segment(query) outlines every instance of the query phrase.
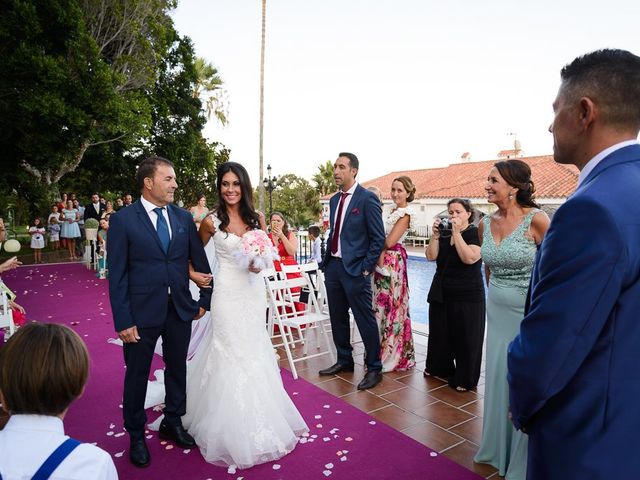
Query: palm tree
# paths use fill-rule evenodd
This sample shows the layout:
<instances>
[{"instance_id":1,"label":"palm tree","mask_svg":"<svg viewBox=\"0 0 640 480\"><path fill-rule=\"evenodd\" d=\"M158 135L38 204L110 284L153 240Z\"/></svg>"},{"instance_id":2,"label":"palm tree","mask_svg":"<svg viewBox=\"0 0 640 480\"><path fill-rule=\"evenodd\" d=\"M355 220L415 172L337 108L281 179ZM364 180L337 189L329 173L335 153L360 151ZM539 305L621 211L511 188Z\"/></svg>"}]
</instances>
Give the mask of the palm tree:
<instances>
[{"instance_id":1,"label":"palm tree","mask_svg":"<svg viewBox=\"0 0 640 480\"><path fill-rule=\"evenodd\" d=\"M204 104L209 120L213 114L222 125L227 125L227 109L226 92L223 88L223 82L218 73L217 69L203 58L197 57L195 60L194 66L196 73L196 81L193 96L200 99Z\"/></svg>"},{"instance_id":2,"label":"palm tree","mask_svg":"<svg viewBox=\"0 0 640 480\"><path fill-rule=\"evenodd\" d=\"M329 159L327 162L318 166L318 171L313 175L312 179L316 186L316 190L323 196L336 191L337 189L334 179L334 168L332 163Z\"/></svg>"},{"instance_id":3,"label":"palm tree","mask_svg":"<svg viewBox=\"0 0 640 480\"><path fill-rule=\"evenodd\" d=\"M265 48L266 24L266 0L262 0L262 24L261 47L260 72L260 101L259 134L259 210L264 212L264 203L265 189L262 182L263 176L263 140L264 118L264 70Z\"/></svg>"}]
</instances>

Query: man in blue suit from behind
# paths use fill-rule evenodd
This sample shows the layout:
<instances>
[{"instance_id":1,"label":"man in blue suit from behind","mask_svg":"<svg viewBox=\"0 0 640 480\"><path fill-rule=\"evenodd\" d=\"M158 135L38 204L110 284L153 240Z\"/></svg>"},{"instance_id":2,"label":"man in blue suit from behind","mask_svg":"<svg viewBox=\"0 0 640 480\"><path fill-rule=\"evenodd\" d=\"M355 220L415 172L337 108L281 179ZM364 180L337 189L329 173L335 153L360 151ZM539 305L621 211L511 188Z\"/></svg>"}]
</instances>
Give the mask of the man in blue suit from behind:
<instances>
[{"instance_id":1,"label":"man in blue suit from behind","mask_svg":"<svg viewBox=\"0 0 640 480\"><path fill-rule=\"evenodd\" d=\"M189 290L189 261L196 271L210 273L209 265L191 215L172 204L177 184L172 162L160 157L149 157L140 164L136 178L141 194L141 199L111 216L107 246L109 262L109 292L116 331L123 342L126 367L123 400L124 425L130 436L130 460L137 467L146 467L151 460L144 439L146 418L144 404L151 363L158 338L162 335L166 391L164 415L159 434L185 448L196 446L194 440L182 426L181 418L186 412L186 360L191 331L191 321L200 318L209 307L210 289L201 288L199 301L193 300Z\"/></svg>"},{"instance_id":2,"label":"man in blue suit from behind","mask_svg":"<svg viewBox=\"0 0 640 480\"><path fill-rule=\"evenodd\" d=\"M529 307L521 326L520 333L511 344L508 355L508 378L510 390L510 407L514 425L529 433L528 480L579 479L623 479L640 478L640 457L635 437L640 430L640 317L640 148L637 139L640 128L640 57L622 50L601 50L579 57L562 69L560 90L553 105L555 116L550 129L554 139L554 157L557 163L576 165L580 170L577 190L557 211L537 256L532 275Z\"/></svg>"},{"instance_id":3,"label":"man in blue suit from behind","mask_svg":"<svg viewBox=\"0 0 640 480\"><path fill-rule=\"evenodd\" d=\"M330 199L330 218L331 234L323 263L333 337L337 352L337 364L320 371L319 375L334 375L343 371L352 372L354 367L350 337L350 307L365 347L366 374L357 387L361 390L372 388L382 380L380 353L379 329L373 312L371 274L384 245L385 237L380 201L376 195L360 186L356 181L359 164L358 159L353 153L340 153L334 165L334 179L341 190Z\"/></svg>"}]
</instances>

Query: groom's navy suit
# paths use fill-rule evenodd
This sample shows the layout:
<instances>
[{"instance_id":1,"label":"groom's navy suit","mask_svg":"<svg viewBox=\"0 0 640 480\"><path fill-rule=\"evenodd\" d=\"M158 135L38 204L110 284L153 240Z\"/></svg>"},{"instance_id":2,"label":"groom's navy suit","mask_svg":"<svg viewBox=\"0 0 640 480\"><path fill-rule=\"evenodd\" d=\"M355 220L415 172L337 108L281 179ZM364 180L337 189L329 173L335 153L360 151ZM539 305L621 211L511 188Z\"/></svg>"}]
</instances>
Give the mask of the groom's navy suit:
<instances>
[{"instance_id":1,"label":"groom's navy suit","mask_svg":"<svg viewBox=\"0 0 640 480\"><path fill-rule=\"evenodd\" d=\"M193 300L189 291L189 261L198 272L210 273L209 265L191 215L187 212L170 204L166 206L171 232L171 240L166 254L159 237L142 203L139 199L129 208L121 209L111 217L107 243L110 299L116 332L136 326L141 339L136 343L124 343L124 353L126 366L123 407L125 426L132 438L142 438L146 421L144 403L151 362L158 337L163 336L163 355L166 367L165 376L165 422L178 426L186 407L186 359L191 331L191 323L201 307L209 309L210 289L201 289L199 302Z\"/></svg>"},{"instance_id":2,"label":"groom's navy suit","mask_svg":"<svg viewBox=\"0 0 640 480\"><path fill-rule=\"evenodd\" d=\"M635 438L640 428L640 276L640 145L631 145L614 151L595 166L575 192L556 212L536 258L530 290L531 300L519 334L510 346L508 356L508 376L510 391L510 407L515 427L525 427L529 435L528 479L625 479L640 478L640 457Z\"/></svg>"},{"instance_id":3,"label":"groom's navy suit","mask_svg":"<svg viewBox=\"0 0 640 480\"><path fill-rule=\"evenodd\" d=\"M351 308L365 347L365 362L369 371L381 371L379 331L373 310L370 272L375 268L379 256L384 246L385 236L380 201L375 194L357 185L352 197L343 212L343 222L339 231L341 259L332 255L331 248L327 248L323 262L333 338L336 347L339 364L348 365L353 364L352 349L350 341L349 308ZM340 192L330 199L330 228L333 236L336 213L341 197Z\"/></svg>"}]
</instances>

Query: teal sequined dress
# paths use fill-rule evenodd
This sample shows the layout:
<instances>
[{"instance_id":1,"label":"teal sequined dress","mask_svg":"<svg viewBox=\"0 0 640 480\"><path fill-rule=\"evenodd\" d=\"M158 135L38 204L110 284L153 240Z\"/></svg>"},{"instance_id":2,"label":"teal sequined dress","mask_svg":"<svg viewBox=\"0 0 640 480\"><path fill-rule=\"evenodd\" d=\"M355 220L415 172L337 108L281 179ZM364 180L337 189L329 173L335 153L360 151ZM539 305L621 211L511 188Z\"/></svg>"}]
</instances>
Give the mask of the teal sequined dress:
<instances>
[{"instance_id":1,"label":"teal sequined dress","mask_svg":"<svg viewBox=\"0 0 640 480\"><path fill-rule=\"evenodd\" d=\"M529 282L537 247L532 237L528 234L532 218L540 210L532 209L513 232L496 245L491 232L489 215L483 219L484 225L483 240L481 250L483 260L490 270L490 277L487 301L487 321L486 374L482 439L479 450L474 459L477 463L488 463L499 470L499 474L510 480L524 480L526 476L527 450L527 436L513 427L508 417L507 350L509 344L519 332L519 327L524 315L524 308Z\"/></svg>"}]
</instances>

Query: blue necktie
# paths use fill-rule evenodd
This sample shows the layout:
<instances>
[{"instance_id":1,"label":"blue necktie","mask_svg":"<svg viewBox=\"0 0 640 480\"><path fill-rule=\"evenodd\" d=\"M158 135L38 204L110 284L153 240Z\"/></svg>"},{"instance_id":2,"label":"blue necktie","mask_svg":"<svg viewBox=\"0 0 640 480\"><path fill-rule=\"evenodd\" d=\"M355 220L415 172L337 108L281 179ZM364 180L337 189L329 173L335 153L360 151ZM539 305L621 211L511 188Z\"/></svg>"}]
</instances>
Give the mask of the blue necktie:
<instances>
[{"instance_id":1,"label":"blue necktie","mask_svg":"<svg viewBox=\"0 0 640 480\"><path fill-rule=\"evenodd\" d=\"M163 249L167 254L170 242L170 238L168 226L163 214L164 208L158 207L153 209L157 216L157 222L156 227L158 236Z\"/></svg>"}]
</instances>

